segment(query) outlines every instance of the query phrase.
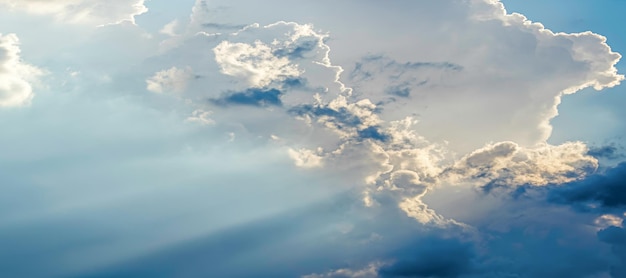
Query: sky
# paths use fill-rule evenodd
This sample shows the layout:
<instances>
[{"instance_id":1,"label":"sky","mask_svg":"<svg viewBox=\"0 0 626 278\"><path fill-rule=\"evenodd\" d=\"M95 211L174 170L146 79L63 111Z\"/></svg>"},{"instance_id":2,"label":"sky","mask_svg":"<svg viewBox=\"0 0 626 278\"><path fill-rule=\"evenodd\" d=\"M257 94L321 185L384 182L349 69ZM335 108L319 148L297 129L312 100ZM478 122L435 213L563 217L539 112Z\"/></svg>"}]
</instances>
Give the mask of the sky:
<instances>
[{"instance_id":1,"label":"sky","mask_svg":"<svg viewBox=\"0 0 626 278\"><path fill-rule=\"evenodd\" d=\"M626 178L624 62L620 62L626 46L622 33L624 0L537 0L345 1L161 0L0 0L0 277L244 277L361 278L390 277L626 277Z\"/></svg>"}]
</instances>

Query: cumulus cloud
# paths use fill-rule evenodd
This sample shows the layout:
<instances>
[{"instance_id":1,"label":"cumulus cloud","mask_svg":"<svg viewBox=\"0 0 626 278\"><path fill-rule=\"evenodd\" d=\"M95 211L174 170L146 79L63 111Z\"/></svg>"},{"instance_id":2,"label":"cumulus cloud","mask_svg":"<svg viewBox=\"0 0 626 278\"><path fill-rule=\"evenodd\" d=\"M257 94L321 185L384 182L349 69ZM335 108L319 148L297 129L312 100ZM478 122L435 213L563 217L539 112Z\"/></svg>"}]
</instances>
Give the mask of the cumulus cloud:
<instances>
[{"instance_id":1,"label":"cumulus cloud","mask_svg":"<svg viewBox=\"0 0 626 278\"><path fill-rule=\"evenodd\" d=\"M566 183L582 179L598 169L598 163L583 143L573 142L555 146L545 143L550 135L550 119L556 115L561 96L588 87L599 89L615 86L624 78L616 72L615 65L621 56L610 49L603 37L592 33L569 34L552 32L518 14L507 14L500 2L475 0L461 3L441 1L436 4L412 3L407 7L417 10L432 8L458 15L453 21L442 22L443 18L415 19L419 29L448 26L445 32L424 32L421 40L412 42L414 51L399 58L384 54L363 56L345 76L343 67L332 64L327 39L330 35L314 29L312 25L281 21L263 26L259 24L241 24L235 21L214 22L209 15L211 8L219 10L219 2L196 1L192 23L204 40L213 45L214 62L221 73L232 78L230 83L219 86L211 93L203 92L201 100L207 95L213 105L223 108L220 113L232 116L227 107L245 106L268 108L264 115L271 115L273 125L267 136L276 135L288 146L288 154L299 167L330 167L347 170L347 161L354 165L345 174L362 181L365 205L373 206L381 200L394 199L399 209L420 222L441 225L449 222L421 200L430 191L442 186L453 184L463 185L472 184L488 189L499 187L541 186ZM306 132L312 134L307 141L280 128L292 123L290 117L295 117L307 125ZM259 122L239 117L221 117L215 114L216 121L232 120L248 127ZM205 31L228 25L221 31L228 31L239 25L246 26L234 32L209 34ZM398 177L411 172L414 179L399 181ZM470 46L457 40L472 37ZM479 50L467 55L467 47ZM441 47L431 48L434 39ZM211 83L212 78L201 81Z\"/></svg>"},{"instance_id":2,"label":"cumulus cloud","mask_svg":"<svg viewBox=\"0 0 626 278\"><path fill-rule=\"evenodd\" d=\"M367 99L364 99L351 104L345 96L341 95L327 103L322 103L319 99L313 104L307 104L298 106L291 109L290 112L300 117L305 117L309 122L314 119L316 123L335 132L343 138L348 139L357 137L363 139L372 139L384 141L389 137L380 131L378 126L381 121L375 113L376 106Z\"/></svg>"},{"instance_id":3,"label":"cumulus cloud","mask_svg":"<svg viewBox=\"0 0 626 278\"><path fill-rule=\"evenodd\" d=\"M0 34L0 107L12 107L28 105L34 96L32 84L38 77L43 74L42 70L30 65L23 63L20 58L19 38L14 34L10 34L4 35Z\"/></svg>"},{"instance_id":4,"label":"cumulus cloud","mask_svg":"<svg viewBox=\"0 0 626 278\"><path fill-rule=\"evenodd\" d=\"M497 186L521 186L525 185L542 186L549 184L560 184L577 180L583 178L587 175L593 173L598 167L598 161L593 157L589 156L587 146L580 142L571 142L555 146L546 144L536 148L523 148L513 142L500 142L502 143L491 144L479 149L464 157L445 173L455 182L460 182L464 179L474 181L485 186L489 189Z\"/></svg>"},{"instance_id":5,"label":"cumulus cloud","mask_svg":"<svg viewBox=\"0 0 626 278\"><path fill-rule=\"evenodd\" d=\"M461 4L451 1L443 1L437 5L437 13L456 12L459 16L452 21L443 15L439 18L415 19L416 30L401 29L398 33L415 34L420 40L412 41L406 55L399 50L392 55L369 55L364 57L347 72L346 84L354 88L355 93L376 103L382 103L381 118L387 120L396 120L407 116L408 111L420 121L419 132L434 142L447 142L455 152L466 153L481 147L487 142L513 141L524 147L531 147L548 139L551 133L550 119L556 116L562 95L574 93L589 86L598 89L616 86L625 78L617 72L615 66L622 56L612 51L602 36L589 32L576 34L554 33L538 23L532 23L520 14L507 14L500 2L472 1ZM411 7L417 9L432 9L433 3L412 3ZM428 45L437 40L438 47L434 48ZM388 25L390 31L401 27ZM463 40L472 37L471 43ZM428 27L438 31L426 31Z\"/></svg>"},{"instance_id":6,"label":"cumulus cloud","mask_svg":"<svg viewBox=\"0 0 626 278\"><path fill-rule=\"evenodd\" d=\"M216 59L221 68L222 73L244 79L250 87L265 87L275 80L297 77L300 73L298 67L290 62L286 57L277 57L274 53L272 47L257 40L253 45L241 43L232 43L224 41L214 48Z\"/></svg>"},{"instance_id":7,"label":"cumulus cloud","mask_svg":"<svg viewBox=\"0 0 626 278\"><path fill-rule=\"evenodd\" d=\"M53 16L56 20L64 22L80 24L102 25L119 23L125 21L129 21L134 23L134 17L148 11L144 4L144 0L113 0L104 2L96 0L0 0L0 6L4 6L15 11L22 11L33 14L40 15L48 15Z\"/></svg>"},{"instance_id":8,"label":"cumulus cloud","mask_svg":"<svg viewBox=\"0 0 626 278\"><path fill-rule=\"evenodd\" d=\"M453 23L453 28L435 38L444 42L454 39L453 34L470 34L476 39L472 47L485 50L462 57L456 43L443 43L442 47L434 50L418 48L425 52L418 57L432 57L428 60L411 60L404 62L382 55L366 56L353 67L344 84L341 75L343 68L332 65L327 54L329 47L323 41L326 35L313 32L309 25L281 22L263 27L254 24L235 32L214 49L221 72L243 82L247 87L264 88L259 91L245 89L238 93L224 94L213 103L224 105L231 98L256 106L264 106L260 100L271 96L270 104L278 104L314 129L328 130L338 136L338 140L314 154L328 165L341 165L343 161L354 161L355 157L367 157L371 162L355 167L351 173L367 184L364 194L366 204L373 204L387 194L397 200L398 206L410 216L422 222L446 222L423 202L421 188L431 189L444 184L474 183L487 189L497 186L515 187L528 185L537 186L570 182L584 178L598 167L598 161L587 154L588 150L584 144L575 142L556 146L545 143L550 134L549 120L554 117L561 96L590 86L599 89L617 85L623 77L617 74L614 66L621 56L611 51L602 37L592 33L570 34L554 33L518 15L508 15L498 2L473 1L465 4L440 3L441 8L464 13ZM277 96L259 93L282 89L287 80L305 80L308 88L322 88L312 100L296 90L281 90ZM403 187L393 186L393 177L398 170L414 171L420 183ZM286 38L269 42L267 30L285 30ZM311 74L307 66L323 64L329 74ZM291 155L300 166L305 165L304 160L291 149ZM321 77L334 77L335 87ZM278 134L288 142L292 135ZM440 23L436 21L424 23L428 26ZM308 149L318 148L312 141ZM415 2L411 7L423 5Z\"/></svg>"}]
</instances>

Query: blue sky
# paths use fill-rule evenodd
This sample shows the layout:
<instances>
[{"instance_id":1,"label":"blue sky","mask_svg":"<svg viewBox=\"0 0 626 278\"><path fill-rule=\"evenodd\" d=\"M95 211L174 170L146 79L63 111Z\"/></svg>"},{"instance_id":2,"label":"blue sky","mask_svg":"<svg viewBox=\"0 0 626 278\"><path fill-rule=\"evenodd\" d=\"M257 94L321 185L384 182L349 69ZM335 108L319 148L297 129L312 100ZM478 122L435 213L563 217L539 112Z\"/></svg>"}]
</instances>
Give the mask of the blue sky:
<instances>
[{"instance_id":1,"label":"blue sky","mask_svg":"<svg viewBox=\"0 0 626 278\"><path fill-rule=\"evenodd\" d=\"M486 1L321 1L305 3L283 0L190 0L174 2L163 0L53 0L48 2L0 0L0 277L626 277L625 176L624 135L624 68L620 53L626 53L626 42L621 35L623 1Z\"/></svg>"}]
</instances>

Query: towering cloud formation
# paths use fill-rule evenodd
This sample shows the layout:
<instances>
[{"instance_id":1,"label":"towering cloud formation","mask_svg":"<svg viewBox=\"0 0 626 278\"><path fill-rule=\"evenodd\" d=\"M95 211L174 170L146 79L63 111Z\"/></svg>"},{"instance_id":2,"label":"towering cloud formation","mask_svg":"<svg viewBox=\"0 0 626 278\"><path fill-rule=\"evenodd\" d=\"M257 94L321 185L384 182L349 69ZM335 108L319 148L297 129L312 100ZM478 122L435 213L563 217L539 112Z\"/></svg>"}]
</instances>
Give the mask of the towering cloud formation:
<instances>
[{"instance_id":1,"label":"towering cloud formation","mask_svg":"<svg viewBox=\"0 0 626 278\"><path fill-rule=\"evenodd\" d=\"M350 266L331 266L307 277L394 277L398 276L455 277L464 275L491 276L567 277L598 274L607 263L580 250L599 249L595 230L588 225L603 226L600 239L621 249L623 229L605 227L619 225L625 201L620 197L624 165L602 174L595 173L599 167L596 157L608 151L590 151L582 141L553 145L547 143L561 97L591 87L600 90L618 85L625 77L616 73L615 63L622 57L611 50L602 36L589 32L577 34L554 33L518 14L507 14L500 2L491 0L407 1L377 1L319 1L324 9L305 10L307 24L300 22L303 4L288 0L212 0L197 0L189 21L173 21L160 31L164 34L144 34L146 46L118 50L132 59L132 70L121 71L117 60L89 57L122 74L111 76L100 66L94 75L104 76L109 90L146 94L141 97L184 110L186 121L212 135L223 133L223 145L268 147L292 165L267 166L264 159L243 154L237 160L261 160L255 165L290 168L298 175L341 176L349 204L336 210L345 210L348 225L340 225L339 234L362 234L328 241L330 245L348 237L346 245L356 251L334 256L358 256ZM100 25L128 20L145 11L142 1L111 1L101 5L93 1L14 1L0 0L0 4L19 10L39 14L50 14L60 21ZM21 62L15 35L0 36L0 99L0 106L26 105L32 96L31 79L40 71ZM565 268L559 264L545 266L533 256L546 253L576 268ZM262 10L277 6L289 11L295 21L286 21ZM301 233L304 227L278 221L287 228L282 233ZM270 236L255 238L255 244L271 237L276 241L275 228L261 224ZM115 25L110 36L122 36L115 32L141 26ZM235 234L229 242L244 242L248 233ZM232 262L245 246L220 259ZM441 202L437 194L449 194L458 198ZM328 34L316 28L339 25ZM250 171L231 161L238 173ZM523 250L518 263L511 250ZM566 210L562 204L573 204L579 211ZM294 240L311 241L308 232ZM565 241L578 241L570 247L560 246ZM517 199L527 191L532 193L530 197ZM208 249L223 240L210 241ZM580 255L574 259L568 257L572 251ZM228 263L219 268L226 274ZM373 20L373 14L387 20ZM371 221L383 227L367 226ZM380 240L376 248L367 245Z\"/></svg>"},{"instance_id":2,"label":"towering cloud formation","mask_svg":"<svg viewBox=\"0 0 626 278\"><path fill-rule=\"evenodd\" d=\"M197 1L187 35L173 53L197 51L196 44L202 42L212 45L214 56L212 60L201 52L196 55L203 63L188 61L194 72L220 72L232 79L230 83L223 83L212 73L191 82L190 89L182 94L194 103L209 97L216 111L213 118L219 123L237 123L268 138L276 136L289 146L289 153L297 166L308 168L327 167L346 170L346 175L363 182L363 202L370 207L393 198L398 207L420 222L441 225L455 224L428 207L421 199L430 191L442 186L462 184L488 188L496 187L538 186L575 181L594 171L598 165L583 143L569 143L559 146L546 144L551 132L550 119L556 115L560 97L590 86L598 90L617 85L623 79L614 66L621 56L611 51L604 37L589 32L577 34L554 33L518 14L507 14L500 2L474 0L465 2L447 1L434 3L416 2L408 5L416 11L437 8L437 13L458 14L455 18L415 19L419 34L424 39L410 42L410 47L420 51L395 58L385 54L364 56L347 74L342 75L344 69L331 63L328 36L307 24L280 22L266 25L252 24L230 33L240 22L212 22L210 9L219 7L220 3ZM252 113L272 118L273 124L258 128L257 116L245 118L228 111L242 106L265 108ZM149 82L152 91L159 89L157 80L174 70L158 72ZM304 138L293 130L302 130L310 136ZM358 50L370 46L354 45ZM390 30L402 27L384 26ZM400 62L399 59L420 59ZM436 29L447 25L446 30Z\"/></svg>"},{"instance_id":3,"label":"towering cloud formation","mask_svg":"<svg viewBox=\"0 0 626 278\"><path fill-rule=\"evenodd\" d=\"M624 77L618 74L615 65L621 56L610 49L604 37L590 32L575 34L555 33L519 14L507 14L500 3L483 1L468 1L465 5L454 1L443 1L438 8L451 11L464 12L457 18L436 18L426 22L418 20L420 32L414 32L420 39L410 45L419 53L404 54L400 57L402 61L383 56L366 57L351 70L347 83L358 89L358 93L374 102L390 102L381 113L381 118L394 119L402 118L407 111L418 114L420 133L432 140L450 142L449 147L458 152L468 152L480 147L487 142L512 141L525 147L531 147L548 139L551 133L550 120L557 115L557 107L563 94L570 94L590 86L598 90L617 85ZM426 32L422 26L432 26L432 32ZM441 26L447 26L446 30L440 30ZM434 43L438 47L428 47ZM412 6L426 5L417 3Z\"/></svg>"},{"instance_id":4,"label":"towering cloud formation","mask_svg":"<svg viewBox=\"0 0 626 278\"><path fill-rule=\"evenodd\" d=\"M39 69L33 66L23 63L20 58L19 38L14 34L10 34L4 35L0 34L0 107L11 107L28 105L34 96L31 82L35 81L43 72Z\"/></svg>"}]
</instances>

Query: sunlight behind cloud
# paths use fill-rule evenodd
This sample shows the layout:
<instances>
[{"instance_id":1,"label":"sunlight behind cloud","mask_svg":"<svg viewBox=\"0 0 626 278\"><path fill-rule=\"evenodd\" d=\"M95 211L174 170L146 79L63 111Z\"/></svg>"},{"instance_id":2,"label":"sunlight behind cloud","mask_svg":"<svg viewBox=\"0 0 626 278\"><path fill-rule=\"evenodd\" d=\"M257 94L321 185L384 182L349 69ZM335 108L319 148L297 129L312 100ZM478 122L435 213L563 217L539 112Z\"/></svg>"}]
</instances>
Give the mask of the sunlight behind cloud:
<instances>
[{"instance_id":1,"label":"sunlight behind cloud","mask_svg":"<svg viewBox=\"0 0 626 278\"><path fill-rule=\"evenodd\" d=\"M549 141L560 103L589 89L618 91L624 78L616 69L621 56L609 46L607 38L593 32L559 33L518 13L509 13L498 0L387 1L325 0L307 3L284 0L196 0L183 17L169 1L114 0L105 3L88 0L21 1L0 0L0 22L15 29L0 37L0 190L0 245L1 268L14 277L76 276L81 277L522 277L618 277L625 266L621 252L626 191L619 181L626 173L619 145L595 146L578 138L552 145Z\"/></svg>"}]
</instances>

